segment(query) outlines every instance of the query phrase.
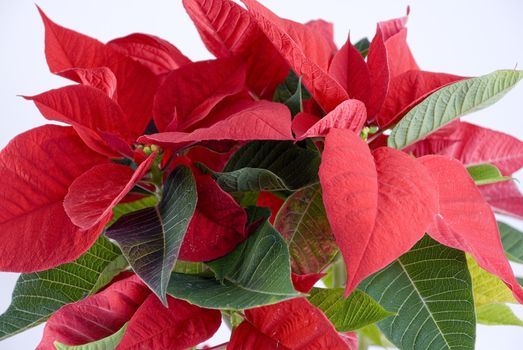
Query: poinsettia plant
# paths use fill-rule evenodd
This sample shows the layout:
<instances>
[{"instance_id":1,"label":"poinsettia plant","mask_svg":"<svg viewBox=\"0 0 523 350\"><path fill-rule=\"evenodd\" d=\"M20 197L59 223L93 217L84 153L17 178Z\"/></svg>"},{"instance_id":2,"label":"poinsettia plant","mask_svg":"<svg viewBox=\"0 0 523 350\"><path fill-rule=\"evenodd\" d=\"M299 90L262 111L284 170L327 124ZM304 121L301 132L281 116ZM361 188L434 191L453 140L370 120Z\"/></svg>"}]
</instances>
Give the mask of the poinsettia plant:
<instances>
[{"instance_id":1,"label":"poinsettia plant","mask_svg":"<svg viewBox=\"0 0 523 350\"><path fill-rule=\"evenodd\" d=\"M229 0L182 0L213 60L193 62L167 41L151 35L133 34L104 43L55 24L40 10L45 27L45 53L50 71L75 83L26 98L33 102L46 119L67 125L44 125L15 137L0 153L0 270L22 273L14 289L12 304L0 318L0 340L47 321L39 349L202 349L224 321L231 330L231 340L212 349L366 349L369 345L397 347L401 349L474 349L476 323L523 325L506 304L523 302L523 291L507 259L523 263L523 233L495 219L495 212L523 219L523 199L511 175L523 166L523 143L508 135L461 121L461 117L496 102L523 77L522 71L502 70L475 78L420 70L406 42L407 16L379 23L373 40L347 41L339 50L333 40L333 25L320 19L303 24L280 18L255 0L242 0L244 6Z\"/></svg>"}]
</instances>

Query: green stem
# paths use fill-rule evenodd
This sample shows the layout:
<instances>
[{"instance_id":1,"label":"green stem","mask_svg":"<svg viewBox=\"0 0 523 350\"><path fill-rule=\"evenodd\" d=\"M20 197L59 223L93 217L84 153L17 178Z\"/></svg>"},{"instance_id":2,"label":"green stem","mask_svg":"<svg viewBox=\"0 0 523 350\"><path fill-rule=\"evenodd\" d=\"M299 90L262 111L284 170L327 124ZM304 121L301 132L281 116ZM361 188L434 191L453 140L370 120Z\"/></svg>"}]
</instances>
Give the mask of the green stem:
<instances>
[{"instance_id":1,"label":"green stem","mask_svg":"<svg viewBox=\"0 0 523 350\"><path fill-rule=\"evenodd\" d=\"M336 261L334 263L332 267L333 271L333 288L344 288L346 285L346 270L345 265L343 259L340 255Z\"/></svg>"}]
</instances>

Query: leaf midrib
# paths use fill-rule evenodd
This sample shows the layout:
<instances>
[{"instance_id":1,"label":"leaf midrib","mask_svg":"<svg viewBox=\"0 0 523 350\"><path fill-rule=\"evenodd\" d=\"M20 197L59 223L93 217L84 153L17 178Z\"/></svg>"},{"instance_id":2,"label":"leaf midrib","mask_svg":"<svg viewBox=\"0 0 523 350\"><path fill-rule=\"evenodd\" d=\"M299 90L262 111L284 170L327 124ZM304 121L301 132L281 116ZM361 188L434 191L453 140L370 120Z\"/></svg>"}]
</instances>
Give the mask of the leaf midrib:
<instances>
[{"instance_id":1,"label":"leaf midrib","mask_svg":"<svg viewBox=\"0 0 523 350\"><path fill-rule=\"evenodd\" d=\"M431 318L446 344L448 349L452 349L445 336L445 334L440 328L438 323L433 316L430 308L426 303L424 298L419 291L415 282L410 276L406 268L401 261L400 257L397 261L402 270L405 274L409 281L412 285L414 290L420 299L424 307L428 312L430 318Z\"/></svg>"}]
</instances>

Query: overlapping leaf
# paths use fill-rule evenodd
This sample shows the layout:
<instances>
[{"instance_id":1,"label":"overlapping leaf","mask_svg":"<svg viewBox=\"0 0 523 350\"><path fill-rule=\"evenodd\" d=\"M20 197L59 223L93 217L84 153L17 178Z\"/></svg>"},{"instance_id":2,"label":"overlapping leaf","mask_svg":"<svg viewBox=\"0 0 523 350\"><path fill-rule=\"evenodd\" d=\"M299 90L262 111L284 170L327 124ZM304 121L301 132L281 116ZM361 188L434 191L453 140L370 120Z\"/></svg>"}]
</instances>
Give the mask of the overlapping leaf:
<instances>
[{"instance_id":1,"label":"overlapping leaf","mask_svg":"<svg viewBox=\"0 0 523 350\"><path fill-rule=\"evenodd\" d=\"M71 222L64 209L63 202L69 186L75 179L93 166L107 162L106 158L92 151L85 145L72 128L58 126L46 125L21 134L9 143L0 153L0 199L2 203L2 210L0 214L0 269L4 271L31 272L51 268L78 258L95 242L102 230L105 223L88 230L82 230Z\"/></svg>"},{"instance_id":2,"label":"overlapping leaf","mask_svg":"<svg viewBox=\"0 0 523 350\"><path fill-rule=\"evenodd\" d=\"M222 309L246 309L278 302L300 296L293 288L290 275L289 253L286 243L270 224L265 222L231 253L222 258L207 263L214 271L217 278L173 273L168 289L170 295L202 307Z\"/></svg>"},{"instance_id":3,"label":"overlapping leaf","mask_svg":"<svg viewBox=\"0 0 523 350\"><path fill-rule=\"evenodd\" d=\"M108 237L117 241L134 271L153 291L166 304L166 292L171 272L178 256L187 228L195 210L197 198L195 182L190 169L184 166L179 166L167 178L162 199L156 207L144 209L124 216L109 228L106 234Z\"/></svg>"},{"instance_id":4,"label":"overlapping leaf","mask_svg":"<svg viewBox=\"0 0 523 350\"><path fill-rule=\"evenodd\" d=\"M256 21L263 32L278 51L287 61L293 70L298 76L303 77L303 83L326 112L330 111L349 97L341 85L333 78L327 72L331 52L330 45L323 35L319 35L303 25L292 21L281 19L258 2L254 0L243 0L252 16Z\"/></svg>"},{"instance_id":5,"label":"overlapping leaf","mask_svg":"<svg viewBox=\"0 0 523 350\"><path fill-rule=\"evenodd\" d=\"M367 145L359 136L348 130L332 129L327 136L319 174L323 191L323 197L328 217L335 237L347 267L347 295L366 277L386 266L413 246L422 236L432 221L437 209L438 196L429 172L405 153L388 148L378 148L372 155Z\"/></svg>"},{"instance_id":6,"label":"overlapping leaf","mask_svg":"<svg viewBox=\"0 0 523 350\"><path fill-rule=\"evenodd\" d=\"M123 337L127 327L126 323L122 328L115 333L109 336L104 338L87 344L81 345L68 345L61 343L57 341L54 344L57 350L115 350Z\"/></svg>"},{"instance_id":7,"label":"overlapping leaf","mask_svg":"<svg viewBox=\"0 0 523 350\"><path fill-rule=\"evenodd\" d=\"M467 167L467 171L473 179L476 185L483 185L490 184L507 181L511 180L512 178L507 176L503 176L497 167L491 164L482 164L480 165L476 165Z\"/></svg>"},{"instance_id":8,"label":"overlapping leaf","mask_svg":"<svg viewBox=\"0 0 523 350\"><path fill-rule=\"evenodd\" d=\"M18 280L13 293L11 305L0 317L0 339L6 338L44 322L56 311L65 305L82 299L96 292L105 285L117 274L127 266L127 262L118 248L104 237L100 237L96 243L81 257L74 262L62 265L50 270L21 275Z\"/></svg>"},{"instance_id":9,"label":"overlapping leaf","mask_svg":"<svg viewBox=\"0 0 523 350\"><path fill-rule=\"evenodd\" d=\"M295 190L317 182L317 175L320 159L317 152L294 145L291 141L283 142L272 141L260 142L256 141L249 143L238 150L231 158L221 173L214 173L213 176L221 187L228 192Z\"/></svg>"},{"instance_id":10,"label":"overlapping leaf","mask_svg":"<svg viewBox=\"0 0 523 350\"><path fill-rule=\"evenodd\" d=\"M523 300L523 291L515 279L513 271L504 254L497 225L492 210L481 195L473 181L461 163L457 161L441 156L426 156L418 159L430 172L439 190L439 209L434 218L434 222L426 231L439 242L448 246L470 253L482 268L502 279L511 289L518 300Z\"/></svg>"},{"instance_id":11,"label":"overlapping leaf","mask_svg":"<svg viewBox=\"0 0 523 350\"><path fill-rule=\"evenodd\" d=\"M102 164L92 168L77 178L70 186L67 194L64 199L64 207L66 212L73 223L83 229L89 229L101 221L107 219L107 217L112 217L112 210L145 174L151 166L157 154L153 154L146 160L139 165L135 171L126 166L112 163Z\"/></svg>"},{"instance_id":12,"label":"overlapping leaf","mask_svg":"<svg viewBox=\"0 0 523 350\"><path fill-rule=\"evenodd\" d=\"M233 333L227 349L233 350L264 349L270 350L287 349L314 350L318 349L341 350L355 350L353 343L342 334L338 333L322 312L309 303L306 298L298 298L276 304L252 309L245 312L246 318Z\"/></svg>"},{"instance_id":13,"label":"overlapping leaf","mask_svg":"<svg viewBox=\"0 0 523 350\"><path fill-rule=\"evenodd\" d=\"M389 147L401 149L427 136L446 124L457 118L489 106L496 102L523 78L523 72L514 70L508 71L501 70L484 76L460 81L438 90L409 111L393 129L388 140Z\"/></svg>"},{"instance_id":14,"label":"overlapping leaf","mask_svg":"<svg viewBox=\"0 0 523 350\"><path fill-rule=\"evenodd\" d=\"M296 192L287 198L277 215L274 225L277 231L287 240L291 259L291 264L293 272L300 274L308 274L321 272L332 261L338 250L327 217L323 203L321 189L319 185L315 185Z\"/></svg>"},{"instance_id":15,"label":"overlapping leaf","mask_svg":"<svg viewBox=\"0 0 523 350\"><path fill-rule=\"evenodd\" d=\"M207 49L218 58L229 57L234 55L245 57L247 64L247 84L254 93L263 98L271 98L276 85L283 81L289 70L288 65L269 40L263 33L250 15L242 7L230 0L184 0L183 4L194 23Z\"/></svg>"},{"instance_id":16,"label":"overlapping leaf","mask_svg":"<svg viewBox=\"0 0 523 350\"><path fill-rule=\"evenodd\" d=\"M467 256L467 262L471 276L473 285L474 302L476 309L477 322L489 325L517 325L522 326L523 322L517 317L506 303L517 303L509 288L498 278L484 270L479 266L471 256Z\"/></svg>"},{"instance_id":17,"label":"overlapping leaf","mask_svg":"<svg viewBox=\"0 0 523 350\"><path fill-rule=\"evenodd\" d=\"M346 332L358 329L370 324L377 322L394 314L386 310L367 294L359 290L355 290L346 298L343 297L344 292L343 288L329 289L312 288L308 301L320 309L334 326L338 332Z\"/></svg>"},{"instance_id":18,"label":"overlapping leaf","mask_svg":"<svg viewBox=\"0 0 523 350\"><path fill-rule=\"evenodd\" d=\"M399 349L410 350L424 349L431 350L474 349L475 337L475 317L472 284L464 253L441 245L426 236L408 252L386 268L370 277L361 284L360 288L371 296L386 309L397 314L379 322L378 327Z\"/></svg>"}]
</instances>

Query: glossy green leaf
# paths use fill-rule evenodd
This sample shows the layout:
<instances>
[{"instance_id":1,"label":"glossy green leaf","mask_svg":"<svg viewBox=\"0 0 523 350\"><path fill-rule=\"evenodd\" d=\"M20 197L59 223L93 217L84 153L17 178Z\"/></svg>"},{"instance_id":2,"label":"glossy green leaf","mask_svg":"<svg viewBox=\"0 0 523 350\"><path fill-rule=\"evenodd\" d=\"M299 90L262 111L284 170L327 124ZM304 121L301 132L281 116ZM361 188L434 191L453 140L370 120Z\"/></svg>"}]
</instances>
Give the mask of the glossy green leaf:
<instances>
[{"instance_id":1,"label":"glossy green leaf","mask_svg":"<svg viewBox=\"0 0 523 350\"><path fill-rule=\"evenodd\" d=\"M59 342L55 340L54 344L57 350L114 350L123 338L125 331L127 327L127 322L119 331L105 338L101 339L97 341L82 345L66 345Z\"/></svg>"},{"instance_id":2,"label":"glossy green leaf","mask_svg":"<svg viewBox=\"0 0 523 350\"><path fill-rule=\"evenodd\" d=\"M290 272L289 254L287 246L283 239L268 222L265 222L231 253L208 264L215 273L215 277L206 277L173 273L169 284L168 293L175 297L205 308L220 309L246 309L258 306L270 304L300 296L294 289L291 281Z\"/></svg>"},{"instance_id":3,"label":"glossy green leaf","mask_svg":"<svg viewBox=\"0 0 523 350\"><path fill-rule=\"evenodd\" d=\"M254 141L240 148L231 158L221 173L211 173L218 183L226 192L246 192L296 190L318 182L318 172L320 160L319 153L299 146L290 141Z\"/></svg>"},{"instance_id":4,"label":"glossy green leaf","mask_svg":"<svg viewBox=\"0 0 523 350\"><path fill-rule=\"evenodd\" d=\"M397 314L378 322L378 327L394 345L403 350L430 350L473 349L475 341L475 317L472 284L464 253L444 246L426 236L408 252L384 269L365 280L359 287L366 292L386 309Z\"/></svg>"},{"instance_id":5,"label":"glossy green leaf","mask_svg":"<svg viewBox=\"0 0 523 350\"><path fill-rule=\"evenodd\" d=\"M363 57L366 57L367 56L370 45L370 41L366 37L359 40L359 41L354 44L354 46L360 53Z\"/></svg>"},{"instance_id":6,"label":"glossy green leaf","mask_svg":"<svg viewBox=\"0 0 523 350\"><path fill-rule=\"evenodd\" d=\"M196 207L197 197L195 180L190 169L184 166L179 166L169 175L164 186L163 198L157 206L140 210L123 216L107 230L106 236L115 240L120 246L124 255L135 272L166 305L166 291L170 276L176 261L187 229Z\"/></svg>"},{"instance_id":7,"label":"glossy green leaf","mask_svg":"<svg viewBox=\"0 0 523 350\"><path fill-rule=\"evenodd\" d=\"M500 70L484 76L459 81L439 89L409 111L393 129L388 139L388 146L397 149L402 149L422 139L446 124L457 118L484 108L496 102L501 98L523 78L523 71L509 70Z\"/></svg>"},{"instance_id":8,"label":"glossy green leaf","mask_svg":"<svg viewBox=\"0 0 523 350\"><path fill-rule=\"evenodd\" d=\"M477 319L478 323L489 325L504 325L523 326L523 322L516 316L509 306L502 304L490 304L488 305L484 305L477 307L476 311Z\"/></svg>"},{"instance_id":9,"label":"glossy green leaf","mask_svg":"<svg viewBox=\"0 0 523 350\"><path fill-rule=\"evenodd\" d=\"M477 185L483 185L512 180L511 176L503 176L497 167L491 164L481 164L479 165L475 165L467 167L468 172Z\"/></svg>"},{"instance_id":10,"label":"glossy green leaf","mask_svg":"<svg viewBox=\"0 0 523 350\"><path fill-rule=\"evenodd\" d=\"M297 76L291 69L288 76L286 80L277 87L273 97L273 101L282 103L286 105L290 110L293 117L298 113L303 111L303 100L310 99L311 95L303 85L302 82L302 78Z\"/></svg>"},{"instance_id":11,"label":"glossy green leaf","mask_svg":"<svg viewBox=\"0 0 523 350\"><path fill-rule=\"evenodd\" d=\"M318 184L298 191L289 196L282 206L276 217L274 224L277 231L287 240L291 257L291 265L294 272L300 274L307 274L320 272L332 261L338 250L328 221L323 203L321 188Z\"/></svg>"},{"instance_id":12,"label":"glossy green leaf","mask_svg":"<svg viewBox=\"0 0 523 350\"><path fill-rule=\"evenodd\" d=\"M118 248L102 235L87 252L75 261L49 270L27 274L22 274L17 281L12 297L11 305L0 317L0 340L28 329L46 321L50 316L64 305L78 301L94 293L111 281L113 277L126 268L128 264Z\"/></svg>"},{"instance_id":13,"label":"glossy green leaf","mask_svg":"<svg viewBox=\"0 0 523 350\"><path fill-rule=\"evenodd\" d=\"M507 224L498 221L498 225L500 233L503 246L506 254L509 259L515 262L523 264L523 233L511 226Z\"/></svg>"},{"instance_id":14,"label":"glossy green leaf","mask_svg":"<svg viewBox=\"0 0 523 350\"><path fill-rule=\"evenodd\" d=\"M355 290L346 298L343 297L344 292L343 288L328 289L314 288L309 292L309 301L314 305L324 312L325 315L339 332L346 332L358 329L381 320L395 314L387 311L371 297L365 293L359 290Z\"/></svg>"}]
</instances>

